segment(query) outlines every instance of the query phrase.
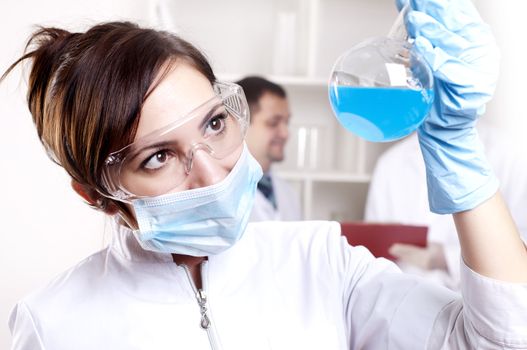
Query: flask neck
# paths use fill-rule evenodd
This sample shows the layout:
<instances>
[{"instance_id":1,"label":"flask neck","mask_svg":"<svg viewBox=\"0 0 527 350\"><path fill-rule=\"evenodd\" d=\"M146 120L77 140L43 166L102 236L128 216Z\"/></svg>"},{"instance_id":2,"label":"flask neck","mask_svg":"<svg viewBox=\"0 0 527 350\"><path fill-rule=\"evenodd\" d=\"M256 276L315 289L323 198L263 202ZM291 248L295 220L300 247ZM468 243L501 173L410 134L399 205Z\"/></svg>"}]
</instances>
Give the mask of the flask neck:
<instances>
[{"instance_id":1,"label":"flask neck","mask_svg":"<svg viewBox=\"0 0 527 350\"><path fill-rule=\"evenodd\" d=\"M398 40L404 41L408 41L409 37L405 26L404 19L410 8L409 3L407 3L400 11L389 32L387 36L388 38Z\"/></svg>"}]
</instances>

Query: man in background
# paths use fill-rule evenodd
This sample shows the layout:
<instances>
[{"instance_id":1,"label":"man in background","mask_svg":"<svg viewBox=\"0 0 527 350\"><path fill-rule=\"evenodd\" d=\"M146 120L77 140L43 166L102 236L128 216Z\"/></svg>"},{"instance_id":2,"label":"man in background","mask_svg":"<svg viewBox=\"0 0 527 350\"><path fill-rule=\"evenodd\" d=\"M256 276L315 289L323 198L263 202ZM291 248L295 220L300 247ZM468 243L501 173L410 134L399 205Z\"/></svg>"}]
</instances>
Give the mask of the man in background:
<instances>
[{"instance_id":1,"label":"man in background","mask_svg":"<svg viewBox=\"0 0 527 350\"><path fill-rule=\"evenodd\" d=\"M273 174L271 169L273 163L282 161L284 157L284 151L289 135L289 122L291 115L285 90L280 86L263 78L255 76L249 76L237 82L244 90L251 114L250 123L246 138L247 145L251 153L261 165L264 174L258 185L258 189L253 210L251 214L251 221L261 221L274 220L293 221L302 219L299 197L286 181Z\"/></svg>"}]
</instances>

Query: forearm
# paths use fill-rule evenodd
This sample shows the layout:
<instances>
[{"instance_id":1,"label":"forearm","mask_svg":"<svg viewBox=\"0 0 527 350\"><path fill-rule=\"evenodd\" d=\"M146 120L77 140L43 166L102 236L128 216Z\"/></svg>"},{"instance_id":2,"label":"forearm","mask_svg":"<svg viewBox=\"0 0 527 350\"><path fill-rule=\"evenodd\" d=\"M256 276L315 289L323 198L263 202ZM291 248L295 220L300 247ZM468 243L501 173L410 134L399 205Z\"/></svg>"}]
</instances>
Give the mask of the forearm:
<instances>
[{"instance_id":1,"label":"forearm","mask_svg":"<svg viewBox=\"0 0 527 350\"><path fill-rule=\"evenodd\" d=\"M454 214L454 218L461 245L462 256L467 266L482 275L499 280L511 282L527 283L527 249L521 238L507 207L499 191L488 200L484 202L476 208Z\"/></svg>"}]
</instances>

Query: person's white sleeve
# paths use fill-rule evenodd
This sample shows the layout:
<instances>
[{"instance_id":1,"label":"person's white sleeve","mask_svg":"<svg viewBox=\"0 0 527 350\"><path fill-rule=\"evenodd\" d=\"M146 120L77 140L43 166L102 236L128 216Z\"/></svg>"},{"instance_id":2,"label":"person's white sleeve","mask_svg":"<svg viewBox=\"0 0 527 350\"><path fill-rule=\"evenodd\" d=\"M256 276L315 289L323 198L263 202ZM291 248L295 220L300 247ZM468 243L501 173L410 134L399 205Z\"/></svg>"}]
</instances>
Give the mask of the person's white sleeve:
<instances>
[{"instance_id":1,"label":"person's white sleeve","mask_svg":"<svg viewBox=\"0 0 527 350\"><path fill-rule=\"evenodd\" d=\"M461 288L463 296L463 304L458 302L448 305L440 314L434 327L434 331L430 339L430 348L435 349L527 349L527 284L518 284L503 282L488 278L473 271L461 262Z\"/></svg>"},{"instance_id":2,"label":"person's white sleeve","mask_svg":"<svg viewBox=\"0 0 527 350\"><path fill-rule=\"evenodd\" d=\"M19 302L12 311L9 320L9 326L12 336L12 343L11 350L43 350L45 349L33 318L30 311L24 302Z\"/></svg>"},{"instance_id":3,"label":"person's white sleeve","mask_svg":"<svg viewBox=\"0 0 527 350\"><path fill-rule=\"evenodd\" d=\"M527 285L507 283L482 277L465 268L462 274L463 299L458 293L414 275L404 274L392 263L384 259L375 259L364 247L350 247L345 239L341 239L339 249L334 246L328 249L336 255L333 259L334 268L342 273L343 296L346 301L345 312L350 332L349 337L351 349L480 349L527 348Z\"/></svg>"}]
</instances>

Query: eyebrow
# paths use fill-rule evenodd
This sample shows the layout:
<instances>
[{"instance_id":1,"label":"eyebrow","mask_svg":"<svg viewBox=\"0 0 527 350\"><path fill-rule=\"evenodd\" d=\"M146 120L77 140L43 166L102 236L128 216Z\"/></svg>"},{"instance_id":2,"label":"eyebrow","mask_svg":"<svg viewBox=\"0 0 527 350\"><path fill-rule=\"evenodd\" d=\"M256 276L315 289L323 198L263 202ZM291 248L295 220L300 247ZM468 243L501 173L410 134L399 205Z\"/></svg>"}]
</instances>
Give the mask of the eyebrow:
<instances>
[{"instance_id":1,"label":"eyebrow","mask_svg":"<svg viewBox=\"0 0 527 350\"><path fill-rule=\"evenodd\" d=\"M211 116L214 115L217 110L222 106L223 106L223 103L220 102L212 107L211 108L207 114L203 117L201 122L199 128L202 129L210 119Z\"/></svg>"},{"instance_id":2,"label":"eyebrow","mask_svg":"<svg viewBox=\"0 0 527 350\"><path fill-rule=\"evenodd\" d=\"M284 120L287 121L291 119L291 114L286 115L280 114L275 114L273 115L266 120L269 122L273 122L280 121Z\"/></svg>"}]
</instances>

